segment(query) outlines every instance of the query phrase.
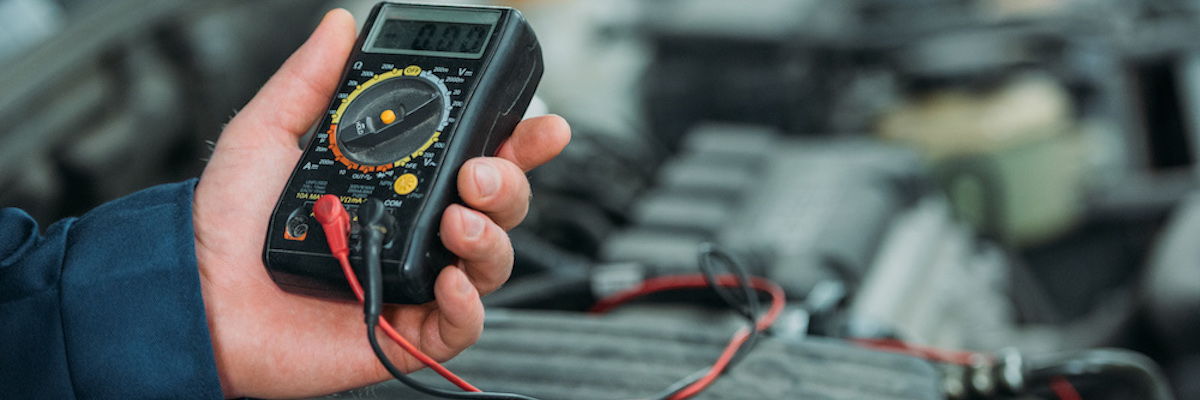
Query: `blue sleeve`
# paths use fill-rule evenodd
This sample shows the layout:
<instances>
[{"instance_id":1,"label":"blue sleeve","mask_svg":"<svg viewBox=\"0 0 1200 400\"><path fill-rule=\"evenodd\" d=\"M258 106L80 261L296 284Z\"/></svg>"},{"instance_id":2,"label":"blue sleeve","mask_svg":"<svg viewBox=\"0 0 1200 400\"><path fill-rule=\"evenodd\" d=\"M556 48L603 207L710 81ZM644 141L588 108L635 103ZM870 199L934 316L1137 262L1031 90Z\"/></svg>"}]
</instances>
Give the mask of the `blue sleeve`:
<instances>
[{"instance_id":1,"label":"blue sleeve","mask_svg":"<svg viewBox=\"0 0 1200 400\"><path fill-rule=\"evenodd\" d=\"M192 225L192 200L194 180L148 189L104 205L76 219L63 220L49 227L42 236L36 223L23 211L9 208L0 211L0 398L222 398L200 288Z\"/></svg>"}]
</instances>

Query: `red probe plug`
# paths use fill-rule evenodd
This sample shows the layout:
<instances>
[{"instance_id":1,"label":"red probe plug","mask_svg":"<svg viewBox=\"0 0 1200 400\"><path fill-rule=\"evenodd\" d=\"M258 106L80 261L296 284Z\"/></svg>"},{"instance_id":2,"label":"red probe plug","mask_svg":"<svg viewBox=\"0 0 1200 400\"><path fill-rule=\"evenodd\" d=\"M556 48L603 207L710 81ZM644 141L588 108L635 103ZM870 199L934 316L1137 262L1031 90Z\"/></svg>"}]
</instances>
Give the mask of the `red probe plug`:
<instances>
[{"instance_id":1,"label":"red probe plug","mask_svg":"<svg viewBox=\"0 0 1200 400\"><path fill-rule=\"evenodd\" d=\"M339 262L354 294L361 303L365 295L350 265L349 259L348 240L350 225L350 220L347 212L337 196L330 194L326 194L319 198L313 207L313 213L315 218L321 225L325 233L326 239L332 254Z\"/></svg>"},{"instance_id":2,"label":"red probe plug","mask_svg":"<svg viewBox=\"0 0 1200 400\"><path fill-rule=\"evenodd\" d=\"M326 194L319 198L313 207L314 216L324 229L326 238L334 257L348 257L348 240L350 225L349 216L336 195Z\"/></svg>"}]
</instances>

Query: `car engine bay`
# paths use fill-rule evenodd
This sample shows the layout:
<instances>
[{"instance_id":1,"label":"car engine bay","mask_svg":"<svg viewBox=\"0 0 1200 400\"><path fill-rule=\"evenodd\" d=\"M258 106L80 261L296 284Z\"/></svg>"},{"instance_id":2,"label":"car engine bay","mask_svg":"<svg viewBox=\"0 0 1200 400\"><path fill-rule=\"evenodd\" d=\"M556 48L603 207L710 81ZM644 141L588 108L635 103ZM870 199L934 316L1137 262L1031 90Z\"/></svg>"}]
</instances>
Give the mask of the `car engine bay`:
<instances>
[{"instance_id":1,"label":"car engine bay","mask_svg":"<svg viewBox=\"0 0 1200 400\"><path fill-rule=\"evenodd\" d=\"M546 70L532 113L559 113L572 124L572 142L557 159L529 173L534 192L526 222L510 232L515 252L513 277L484 301L488 316L479 342L445 365L481 387L545 398L604 399L653 397L721 358L730 336L763 313L769 298L696 288L648 293L603 313L593 307L659 279L702 273L707 249L720 248L727 269L772 281L787 295L773 327L752 337L698 399L1200 399L1200 123L1200 4L1183 0L755 0L546 0L478 2L516 7L531 21L545 50ZM0 10L33 16L0 24L27 24L0 54L0 206L20 206L45 225L142 188L198 175L222 126L302 40L326 8L345 7L361 18L371 1L188 1L0 0ZM394 381L328 396L334 398L430 398ZM449 387L425 369L413 377Z\"/></svg>"}]
</instances>

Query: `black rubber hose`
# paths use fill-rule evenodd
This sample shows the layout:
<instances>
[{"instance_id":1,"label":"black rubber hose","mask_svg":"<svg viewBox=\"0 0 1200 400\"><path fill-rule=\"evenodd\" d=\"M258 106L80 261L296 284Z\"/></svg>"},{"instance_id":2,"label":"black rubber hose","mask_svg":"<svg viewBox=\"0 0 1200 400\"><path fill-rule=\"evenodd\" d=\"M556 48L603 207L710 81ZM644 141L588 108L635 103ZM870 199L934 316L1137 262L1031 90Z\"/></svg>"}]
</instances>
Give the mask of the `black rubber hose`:
<instances>
[{"instance_id":1,"label":"black rubber hose","mask_svg":"<svg viewBox=\"0 0 1200 400\"><path fill-rule=\"evenodd\" d=\"M1026 375L1028 384L1033 385L1047 384L1055 376L1073 377L1091 377L1120 380L1136 386L1143 394L1142 398L1152 400L1174 400L1168 381L1157 364L1148 357L1140 353L1123 349L1091 349L1064 352L1044 356L1030 357L1027 361L1028 371Z\"/></svg>"}]
</instances>

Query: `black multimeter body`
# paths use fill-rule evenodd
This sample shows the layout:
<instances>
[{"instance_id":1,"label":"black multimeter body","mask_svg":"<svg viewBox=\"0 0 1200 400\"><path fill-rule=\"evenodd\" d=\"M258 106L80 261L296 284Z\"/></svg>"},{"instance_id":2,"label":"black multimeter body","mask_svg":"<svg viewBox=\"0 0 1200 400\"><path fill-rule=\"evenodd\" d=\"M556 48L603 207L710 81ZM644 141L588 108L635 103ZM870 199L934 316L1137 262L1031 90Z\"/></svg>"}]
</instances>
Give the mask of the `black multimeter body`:
<instances>
[{"instance_id":1,"label":"black multimeter body","mask_svg":"<svg viewBox=\"0 0 1200 400\"><path fill-rule=\"evenodd\" d=\"M263 258L272 279L286 291L320 297L353 299L353 295L312 214L312 206L321 195L336 194L351 214L370 198L380 199L397 224L389 232L382 255L384 302L392 304L419 304L433 300L433 283L441 269L455 260L438 237L443 209L458 201L457 175L462 164L471 157L492 155L522 119L543 72L541 49L531 28L518 11L508 8L380 3L374 7L346 64L342 83L291 175L269 221ZM352 223L352 240L359 227ZM352 260L360 258L352 247Z\"/></svg>"}]
</instances>

